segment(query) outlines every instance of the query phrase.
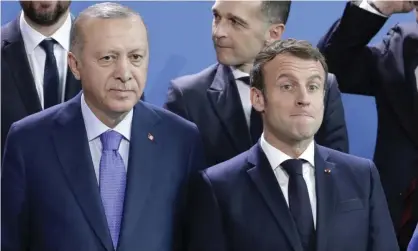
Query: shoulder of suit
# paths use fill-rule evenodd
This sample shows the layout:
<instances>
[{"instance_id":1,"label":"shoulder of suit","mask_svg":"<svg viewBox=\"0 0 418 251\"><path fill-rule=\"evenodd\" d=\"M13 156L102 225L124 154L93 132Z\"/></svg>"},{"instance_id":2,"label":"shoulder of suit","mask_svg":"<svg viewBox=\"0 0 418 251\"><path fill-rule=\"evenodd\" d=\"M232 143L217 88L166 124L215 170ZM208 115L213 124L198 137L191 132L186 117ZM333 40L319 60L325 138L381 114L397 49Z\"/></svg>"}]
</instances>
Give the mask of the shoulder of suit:
<instances>
[{"instance_id":1,"label":"shoulder of suit","mask_svg":"<svg viewBox=\"0 0 418 251\"><path fill-rule=\"evenodd\" d=\"M329 88L335 85L338 85L337 80L335 75L331 73L328 73L327 78L327 88Z\"/></svg>"},{"instance_id":2,"label":"shoulder of suit","mask_svg":"<svg viewBox=\"0 0 418 251\"><path fill-rule=\"evenodd\" d=\"M166 109L157 106L147 102L140 101L137 105L141 105L145 107L154 113L159 117L161 121L166 127L170 128L170 131L176 130L176 128L183 128L187 130L197 131L197 126L193 123L174 113Z\"/></svg>"},{"instance_id":3,"label":"shoulder of suit","mask_svg":"<svg viewBox=\"0 0 418 251\"><path fill-rule=\"evenodd\" d=\"M3 47L3 43L10 40L15 34L14 34L16 31L13 26L15 25L15 21L11 21L1 27L1 35L2 45Z\"/></svg>"},{"instance_id":4,"label":"shoulder of suit","mask_svg":"<svg viewBox=\"0 0 418 251\"><path fill-rule=\"evenodd\" d=\"M411 36L417 39L418 39L418 22L410 22L406 23L399 23L394 26L391 30L395 32L401 33L403 37L410 36Z\"/></svg>"},{"instance_id":5,"label":"shoulder of suit","mask_svg":"<svg viewBox=\"0 0 418 251\"><path fill-rule=\"evenodd\" d=\"M172 80L171 83L173 87L175 87L180 88L182 91L187 90L185 91L192 89L200 89L205 90L211 85L215 75L218 65L219 64L215 64L208 67L197 73L181 76Z\"/></svg>"},{"instance_id":6,"label":"shoulder of suit","mask_svg":"<svg viewBox=\"0 0 418 251\"><path fill-rule=\"evenodd\" d=\"M386 48L385 52L392 51L396 51L403 47L404 41L409 40L418 40L418 22L413 22L415 23L399 23L394 26L388 31L386 36L383 42Z\"/></svg>"},{"instance_id":7,"label":"shoulder of suit","mask_svg":"<svg viewBox=\"0 0 418 251\"><path fill-rule=\"evenodd\" d=\"M13 124L15 128L15 132L23 133L36 134L40 134L43 132L49 133L55 124L56 119L63 107L67 106L67 103L62 103L48 109L29 115L18 121Z\"/></svg>"},{"instance_id":8,"label":"shoulder of suit","mask_svg":"<svg viewBox=\"0 0 418 251\"><path fill-rule=\"evenodd\" d=\"M205 170L206 175L211 179L223 179L223 177L232 177L237 175L243 171L248 166L248 162L247 160L250 153L250 151L248 150L230 159L223 162L210 167Z\"/></svg>"},{"instance_id":9,"label":"shoulder of suit","mask_svg":"<svg viewBox=\"0 0 418 251\"><path fill-rule=\"evenodd\" d=\"M346 166L352 167L356 169L359 168L370 168L371 164L373 163L372 160L357 156L341 152L333 149L318 145L318 149L322 152L325 152L328 156L326 160L326 161L337 164L337 165Z\"/></svg>"}]
</instances>

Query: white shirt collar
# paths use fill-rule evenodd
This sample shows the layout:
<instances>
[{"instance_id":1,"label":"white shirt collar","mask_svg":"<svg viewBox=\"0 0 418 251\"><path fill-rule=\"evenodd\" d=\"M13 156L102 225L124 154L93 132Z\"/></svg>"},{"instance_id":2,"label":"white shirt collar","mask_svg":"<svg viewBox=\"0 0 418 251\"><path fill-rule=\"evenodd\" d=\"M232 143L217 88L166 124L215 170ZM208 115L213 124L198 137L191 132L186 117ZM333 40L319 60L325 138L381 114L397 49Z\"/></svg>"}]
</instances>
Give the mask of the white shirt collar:
<instances>
[{"instance_id":1,"label":"white shirt collar","mask_svg":"<svg viewBox=\"0 0 418 251\"><path fill-rule=\"evenodd\" d=\"M84 94L82 94L81 99L81 109L86 129L87 133L88 141L92 141L98 137L103 133L109 130L113 130L121 134L126 140L130 141L131 134L131 130L133 115L133 108L126 116L116 127L112 129L107 126L100 121L94 114L88 106L85 101Z\"/></svg>"},{"instance_id":2,"label":"white shirt collar","mask_svg":"<svg viewBox=\"0 0 418 251\"><path fill-rule=\"evenodd\" d=\"M274 171L277 168L285 161L292 158L273 146L265 140L264 136L264 132L260 138L260 142L262 149L266 155L267 158L270 164ZM305 160L310 163L311 166L314 167L315 161L314 162L315 150L315 145L313 140L308 146L306 150L300 155L299 159L301 159Z\"/></svg>"},{"instance_id":3,"label":"white shirt collar","mask_svg":"<svg viewBox=\"0 0 418 251\"><path fill-rule=\"evenodd\" d=\"M20 26L21 32L25 45L28 54L32 54L37 46L45 39L48 39L46 37L31 27L25 20L23 10L20 16ZM61 47L67 51L69 51L70 43L70 36L72 25L71 15L68 13L65 21L63 25L53 34L49 37L54 39Z\"/></svg>"},{"instance_id":4,"label":"white shirt collar","mask_svg":"<svg viewBox=\"0 0 418 251\"><path fill-rule=\"evenodd\" d=\"M235 80L236 80L243 77L247 77L251 76L249 74L242 71L236 68L231 66L232 67L230 67Z\"/></svg>"}]
</instances>

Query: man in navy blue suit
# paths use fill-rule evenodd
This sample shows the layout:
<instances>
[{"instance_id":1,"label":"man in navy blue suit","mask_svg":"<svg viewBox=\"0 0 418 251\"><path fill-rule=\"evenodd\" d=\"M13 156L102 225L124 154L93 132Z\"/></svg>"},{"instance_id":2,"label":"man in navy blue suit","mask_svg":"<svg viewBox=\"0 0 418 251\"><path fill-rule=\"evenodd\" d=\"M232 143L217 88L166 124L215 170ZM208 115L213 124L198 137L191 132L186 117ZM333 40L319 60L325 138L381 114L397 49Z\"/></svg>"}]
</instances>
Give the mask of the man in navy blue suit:
<instances>
[{"instance_id":1,"label":"man in navy blue suit","mask_svg":"<svg viewBox=\"0 0 418 251\"><path fill-rule=\"evenodd\" d=\"M405 250L411 237L418 220L418 51L418 22L398 24L390 30L382 42L376 45L367 45L379 31L391 15L397 13L409 13L414 10L418 9L418 2L406 1L390 1L362 0L356 4L348 3L341 18L334 23L327 33L321 40L318 46L326 58L331 72L336 75L341 91L347 93L371 96L375 98L378 117L378 129L374 160L381 176L382 183L388 202L389 209L398 237L401 250Z\"/></svg>"},{"instance_id":2,"label":"man in navy blue suit","mask_svg":"<svg viewBox=\"0 0 418 251\"><path fill-rule=\"evenodd\" d=\"M205 153L208 165L214 165L227 160L247 150L256 143L262 133L262 122L259 114L252 108L250 100L249 73L252 67L255 57L261 50L265 44L281 39L289 16L291 1L231 1L217 0L212 8L213 14L212 35L218 63L207 68L196 74L180 77L172 81L165 106L169 110L191 121L197 125L202 136L205 148ZM325 101L325 117L322 125L316 136L316 140L325 146L344 152L348 152L349 145L342 101L335 76L330 73L327 79Z\"/></svg>"},{"instance_id":3,"label":"man in navy blue suit","mask_svg":"<svg viewBox=\"0 0 418 251\"><path fill-rule=\"evenodd\" d=\"M70 44L70 35L73 18L70 12L71 1L31 1L21 0L20 4L22 9L17 18L1 27L1 86L1 155L4 150L4 144L11 124L27 116L70 99L77 95L81 89L80 81L76 79L68 67L67 56ZM45 46L49 43L53 46Z\"/></svg>"},{"instance_id":4,"label":"man in navy blue suit","mask_svg":"<svg viewBox=\"0 0 418 251\"><path fill-rule=\"evenodd\" d=\"M324 88L327 71L325 60L319 51L306 42L289 39L271 44L257 56L251 75L251 102L255 109L261 113L264 124L263 133L258 143L249 150L227 161L204 170L193 184L189 210L193 213L189 220L188 238L189 250L210 251L275 251L397 251L398 247L378 172L372 161L353 156L315 144L314 137L322 122L324 111Z\"/></svg>"},{"instance_id":5,"label":"man in navy blue suit","mask_svg":"<svg viewBox=\"0 0 418 251\"><path fill-rule=\"evenodd\" d=\"M165 110L139 101L144 89L147 75L149 49L146 29L141 18L136 12L115 3L102 3L90 7L81 13L75 22L71 40L70 67L75 77L81 80L83 92L69 101L28 117L13 124L7 139L1 181L2 196L1 251L28 250L76 250L165 251L182 250L183 228L189 179L193 172L205 166L202 148L196 126L180 117Z\"/></svg>"}]
</instances>

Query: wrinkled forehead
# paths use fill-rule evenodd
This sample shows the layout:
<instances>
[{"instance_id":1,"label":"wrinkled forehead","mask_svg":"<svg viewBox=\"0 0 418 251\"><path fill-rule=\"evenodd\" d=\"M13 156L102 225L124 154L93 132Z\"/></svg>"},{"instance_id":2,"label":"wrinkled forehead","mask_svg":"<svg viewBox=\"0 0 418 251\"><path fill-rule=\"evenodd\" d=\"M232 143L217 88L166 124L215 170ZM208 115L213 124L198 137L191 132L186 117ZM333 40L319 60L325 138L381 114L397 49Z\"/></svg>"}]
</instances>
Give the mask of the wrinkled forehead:
<instances>
[{"instance_id":1,"label":"wrinkled forehead","mask_svg":"<svg viewBox=\"0 0 418 251\"><path fill-rule=\"evenodd\" d=\"M325 71L320 61L312 59L307 59L295 56L289 53L284 53L276 56L270 61L265 64L263 69L266 74L270 74L275 77L276 80L282 76L287 77L295 77L299 76L305 78L315 78L325 82Z\"/></svg>"},{"instance_id":2,"label":"wrinkled forehead","mask_svg":"<svg viewBox=\"0 0 418 251\"><path fill-rule=\"evenodd\" d=\"M123 40L124 42L141 45L143 47L148 47L148 37L146 28L142 20L139 16L129 16L131 17L117 18L108 19L100 18L90 18L82 23L81 27L85 42L92 42L97 43L96 46L99 46L108 42L116 41L119 39Z\"/></svg>"}]
</instances>

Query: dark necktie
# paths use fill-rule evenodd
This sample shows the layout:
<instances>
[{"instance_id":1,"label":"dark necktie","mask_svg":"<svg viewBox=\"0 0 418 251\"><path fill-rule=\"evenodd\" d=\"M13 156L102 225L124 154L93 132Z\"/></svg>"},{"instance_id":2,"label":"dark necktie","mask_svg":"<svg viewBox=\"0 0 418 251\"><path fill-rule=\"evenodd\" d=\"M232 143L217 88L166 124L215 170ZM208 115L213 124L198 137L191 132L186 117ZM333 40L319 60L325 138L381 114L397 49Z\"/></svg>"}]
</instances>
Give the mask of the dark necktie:
<instances>
[{"instance_id":1,"label":"dark necktie","mask_svg":"<svg viewBox=\"0 0 418 251\"><path fill-rule=\"evenodd\" d=\"M290 212L297 227L302 244L305 251L309 251L314 250L314 227L313 216L310 203L308 191L305 181L302 174L302 169L303 161L298 159L291 159L284 161L281 165L288 174L289 178L288 192Z\"/></svg>"},{"instance_id":2,"label":"dark necktie","mask_svg":"<svg viewBox=\"0 0 418 251\"><path fill-rule=\"evenodd\" d=\"M250 124L249 129L251 137L252 143L253 144L257 143L257 142L261 135L263 130L263 125L262 121L261 114L252 107L251 109L250 118ZM248 77L243 77L241 78L238 79L242 81L247 85L250 86L250 78Z\"/></svg>"},{"instance_id":3,"label":"dark necktie","mask_svg":"<svg viewBox=\"0 0 418 251\"><path fill-rule=\"evenodd\" d=\"M53 48L56 41L52 39L50 40L44 40L40 43L41 49L42 47L46 54L43 83L44 85L44 109L48 108L55 105L59 103L59 76L56 59L55 57Z\"/></svg>"}]
</instances>

